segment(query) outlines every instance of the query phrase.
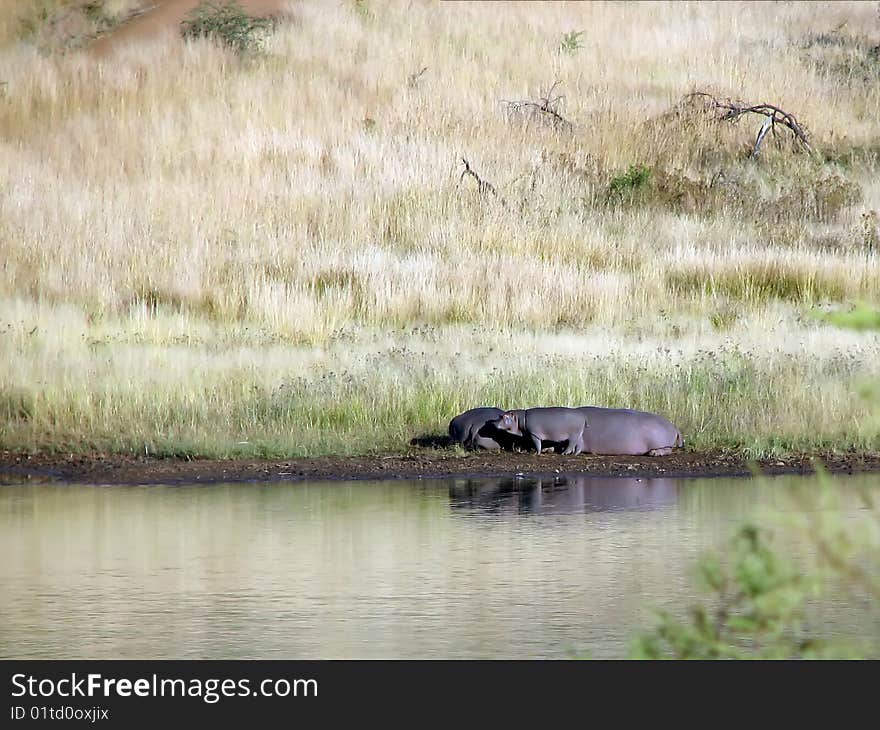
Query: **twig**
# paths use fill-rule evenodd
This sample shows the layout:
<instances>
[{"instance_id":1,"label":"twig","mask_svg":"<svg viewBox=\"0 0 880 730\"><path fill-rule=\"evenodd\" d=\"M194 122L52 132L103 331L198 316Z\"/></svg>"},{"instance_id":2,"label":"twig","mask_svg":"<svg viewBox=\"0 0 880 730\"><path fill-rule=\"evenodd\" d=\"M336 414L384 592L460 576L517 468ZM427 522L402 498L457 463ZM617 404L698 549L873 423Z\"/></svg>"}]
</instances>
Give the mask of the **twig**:
<instances>
[{"instance_id":1,"label":"twig","mask_svg":"<svg viewBox=\"0 0 880 730\"><path fill-rule=\"evenodd\" d=\"M694 92L685 96L682 101L698 97L708 100L713 109L719 112L718 119L722 121L730 121L734 122L744 115L751 113L764 116L765 120L757 136L750 157L757 157L761 145L768 131L772 131L776 137L776 125L779 124L787 128L795 139L808 151L813 151L805 131L794 115L774 105L766 103L751 105L740 102L734 102L730 100L720 101L714 96L706 92Z\"/></svg>"}]
</instances>

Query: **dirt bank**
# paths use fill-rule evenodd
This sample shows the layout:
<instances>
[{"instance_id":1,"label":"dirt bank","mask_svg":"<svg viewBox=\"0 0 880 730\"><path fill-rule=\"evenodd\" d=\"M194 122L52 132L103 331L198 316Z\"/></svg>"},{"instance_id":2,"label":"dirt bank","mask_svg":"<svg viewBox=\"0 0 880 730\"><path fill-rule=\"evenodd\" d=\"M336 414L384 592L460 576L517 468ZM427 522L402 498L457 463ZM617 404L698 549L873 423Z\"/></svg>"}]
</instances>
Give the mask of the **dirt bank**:
<instances>
[{"instance_id":1,"label":"dirt bank","mask_svg":"<svg viewBox=\"0 0 880 730\"><path fill-rule=\"evenodd\" d=\"M26 455L0 451L0 483L10 484L34 480L55 480L74 483L103 484L158 484L265 481L392 479L523 474L588 474L600 476L669 477L718 476L743 476L751 473L752 465L745 459L720 453L679 453L667 457L575 456L520 454L464 454L450 450L431 449L391 456L322 457L281 460L184 460L97 454L88 456ZM825 455L820 457L828 470L835 473L880 472L880 454L865 455ZM812 456L802 456L761 461L754 464L762 474L800 474L813 472Z\"/></svg>"},{"instance_id":2,"label":"dirt bank","mask_svg":"<svg viewBox=\"0 0 880 730\"><path fill-rule=\"evenodd\" d=\"M142 11L129 20L94 42L92 49L97 55L104 55L136 42L157 40L164 35L179 35L179 26L190 11L197 6L200 0L153 0L145 3ZM253 16L267 16L282 13L286 4L286 0L237 0L238 4Z\"/></svg>"}]
</instances>

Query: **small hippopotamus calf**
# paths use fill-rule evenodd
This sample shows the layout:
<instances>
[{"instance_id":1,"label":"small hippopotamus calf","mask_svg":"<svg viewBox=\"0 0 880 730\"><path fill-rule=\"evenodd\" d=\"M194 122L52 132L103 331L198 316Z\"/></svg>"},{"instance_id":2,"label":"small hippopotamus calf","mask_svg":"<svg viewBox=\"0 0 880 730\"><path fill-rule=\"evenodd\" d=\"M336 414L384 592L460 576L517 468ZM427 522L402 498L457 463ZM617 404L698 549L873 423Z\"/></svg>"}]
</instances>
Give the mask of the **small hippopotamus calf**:
<instances>
[{"instance_id":1,"label":"small hippopotamus calf","mask_svg":"<svg viewBox=\"0 0 880 730\"><path fill-rule=\"evenodd\" d=\"M522 439L497 429L493 422L503 415L504 410L496 407L479 407L467 411L453 418L449 424L449 435L453 443L458 443L469 449L501 450L511 450L521 445Z\"/></svg>"},{"instance_id":2,"label":"small hippopotamus calf","mask_svg":"<svg viewBox=\"0 0 880 730\"><path fill-rule=\"evenodd\" d=\"M549 407L507 411L493 423L497 429L514 435L530 438L538 453L542 453L542 441L567 442L564 454L580 454L584 449L584 430L586 426L586 416L577 409L561 407Z\"/></svg>"}]
</instances>

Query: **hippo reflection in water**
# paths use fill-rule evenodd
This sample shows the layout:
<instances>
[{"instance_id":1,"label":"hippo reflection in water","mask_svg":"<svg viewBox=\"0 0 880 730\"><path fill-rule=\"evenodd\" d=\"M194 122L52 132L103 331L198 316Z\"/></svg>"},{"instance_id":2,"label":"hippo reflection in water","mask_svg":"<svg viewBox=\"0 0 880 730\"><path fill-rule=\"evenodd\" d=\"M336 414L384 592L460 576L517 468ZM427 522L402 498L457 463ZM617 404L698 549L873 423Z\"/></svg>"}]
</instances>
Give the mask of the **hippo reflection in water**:
<instances>
[{"instance_id":1,"label":"hippo reflection in water","mask_svg":"<svg viewBox=\"0 0 880 730\"><path fill-rule=\"evenodd\" d=\"M676 480L621 477L575 476L461 479L456 480L449 490L453 509L477 510L481 513L516 512L556 514L618 510L638 510L662 508L677 503L678 491Z\"/></svg>"}]
</instances>

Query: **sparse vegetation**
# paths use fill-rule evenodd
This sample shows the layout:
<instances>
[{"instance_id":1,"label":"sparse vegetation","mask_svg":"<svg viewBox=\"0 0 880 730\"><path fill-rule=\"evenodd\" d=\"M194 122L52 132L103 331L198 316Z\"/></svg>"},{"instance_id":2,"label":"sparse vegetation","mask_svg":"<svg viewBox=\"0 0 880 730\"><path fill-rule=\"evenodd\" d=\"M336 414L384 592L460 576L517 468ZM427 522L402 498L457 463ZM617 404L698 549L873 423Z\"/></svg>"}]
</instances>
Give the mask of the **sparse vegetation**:
<instances>
[{"instance_id":1,"label":"sparse vegetation","mask_svg":"<svg viewBox=\"0 0 880 730\"><path fill-rule=\"evenodd\" d=\"M111 31L137 11L141 4L141 0L35 0L34 2L22 3L15 9L16 15L0 20L7 27L18 25L13 34L42 51L70 50L84 47L96 38Z\"/></svg>"},{"instance_id":2,"label":"sparse vegetation","mask_svg":"<svg viewBox=\"0 0 880 730\"><path fill-rule=\"evenodd\" d=\"M0 33L5 98L0 110L5 165L0 170L0 440L2 448L90 450L229 455L401 450L415 433L441 429L454 411L479 403L600 403L658 410L678 422L695 448L725 448L752 455L801 450L878 450L880 425L864 408L860 383L876 373L880 344L871 332L842 332L810 312L847 311L855 301L880 305L880 255L876 243L880 86L839 79L800 62L809 37L849 21L838 34L877 32L875 8L861 4L728 6L724 3L513 6L501 15L487 6L347 4L297 3L249 64L230 64L222 44L165 42L122 50L104 61L80 53L34 54L34 41ZM762 119L721 122L684 97L695 90L771 104L796 115L809 131L811 153L769 133L757 158L750 157ZM603 64L559 54L556 41L572 28L584 28L582 41ZM462 175L462 156L498 195ZM8 31L19 15L3 8L0 26Z\"/></svg>"},{"instance_id":3,"label":"sparse vegetation","mask_svg":"<svg viewBox=\"0 0 880 730\"><path fill-rule=\"evenodd\" d=\"M819 73L833 80L858 86L877 82L880 77L880 45L876 33L870 34L859 33L857 29L848 29L846 22L828 32L816 32L807 34L800 43L801 54L805 61L813 65Z\"/></svg>"}]
</instances>

